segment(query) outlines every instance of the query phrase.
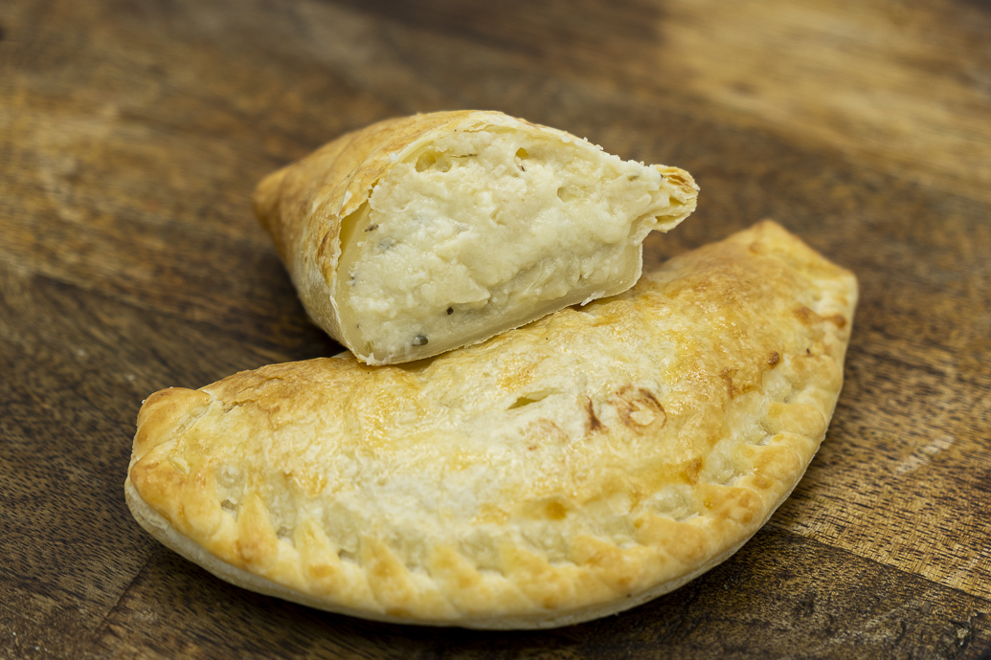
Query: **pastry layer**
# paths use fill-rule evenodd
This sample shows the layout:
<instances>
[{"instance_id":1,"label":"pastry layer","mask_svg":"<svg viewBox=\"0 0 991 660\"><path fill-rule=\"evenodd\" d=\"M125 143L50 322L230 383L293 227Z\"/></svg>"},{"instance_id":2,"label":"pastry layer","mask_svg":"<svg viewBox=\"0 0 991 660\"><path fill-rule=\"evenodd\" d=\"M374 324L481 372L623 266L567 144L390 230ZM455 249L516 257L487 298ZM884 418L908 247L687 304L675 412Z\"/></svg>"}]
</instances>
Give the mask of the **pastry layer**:
<instances>
[{"instance_id":1,"label":"pastry layer","mask_svg":"<svg viewBox=\"0 0 991 660\"><path fill-rule=\"evenodd\" d=\"M677 587L731 555L762 525L796 485L822 440L841 387L843 361L857 295L855 279L773 223L765 223L672 260L621 295L553 315L480 344L406 366L369 367L348 356L269 366L235 375L198 390L175 388L152 394L141 409L127 487L129 503L139 522L162 542L233 583L323 609L387 621L487 628L533 628L565 625L624 610Z\"/></svg>"}]
</instances>

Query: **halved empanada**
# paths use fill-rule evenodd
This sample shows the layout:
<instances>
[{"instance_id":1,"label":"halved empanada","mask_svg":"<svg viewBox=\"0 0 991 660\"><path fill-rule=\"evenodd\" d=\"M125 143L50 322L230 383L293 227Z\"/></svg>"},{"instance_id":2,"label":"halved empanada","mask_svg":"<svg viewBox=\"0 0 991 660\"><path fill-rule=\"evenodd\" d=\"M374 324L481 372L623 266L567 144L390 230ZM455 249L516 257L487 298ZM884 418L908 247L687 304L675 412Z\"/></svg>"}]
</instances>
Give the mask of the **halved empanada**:
<instances>
[{"instance_id":1,"label":"halved empanada","mask_svg":"<svg viewBox=\"0 0 991 660\"><path fill-rule=\"evenodd\" d=\"M668 231L695 209L697 186L682 169L626 162L575 136L493 112L462 111L429 114L385 121L341 137L306 158L267 177L255 192L255 211L272 235L311 319L368 364L398 363L429 357L457 347L478 342L562 308L628 290L641 275L641 243L651 230Z\"/></svg>"},{"instance_id":2,"label":"halved empanada","mask_svg":"<svg viewBox=\"0 0 991 660\"><path fill-rule=\"evenodd\" d=\"M196 391L176 387L151 395L140 412L126 492L134 517L161 542L233 584L327 610L387 621L486 628L556 627L618 612L676 588L730 556L763 524L797 484L823 438L841 387L843 362L857 294L855 279L773 223L766 223L673 260L620 296L560 312L477 345L408 366L367 367L350 356L276 365L238 374Z\"/></svg>"}]
</instances>

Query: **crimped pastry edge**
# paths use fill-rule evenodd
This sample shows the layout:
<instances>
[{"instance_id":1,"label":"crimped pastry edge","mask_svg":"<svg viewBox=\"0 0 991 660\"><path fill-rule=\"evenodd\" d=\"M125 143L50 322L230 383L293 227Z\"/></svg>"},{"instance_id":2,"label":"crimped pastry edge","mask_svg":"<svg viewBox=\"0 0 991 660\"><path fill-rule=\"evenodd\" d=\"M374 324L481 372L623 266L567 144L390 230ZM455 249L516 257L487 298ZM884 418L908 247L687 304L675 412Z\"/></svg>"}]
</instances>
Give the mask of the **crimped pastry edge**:
<instances>
[{"instance_id":1,"label":"crimped pastry edge","mask_svg":"<svg viewBox=\"0 0 991 660\"><path fill-rule=\"evenodd\" d=\"M220 579L234 586L327 612L391 624L455 627L484 630L539 630L569 626L623 613L678 589L732 557L759 531L787 499L804 476L804 470L791 488L747 537L713 558L697 569L674 580L660 584L649 590L628 598L545 617L524 616L462 619L455 621L421 619L417 620L342 606L335 606L232 565L220 559L174 529L165 518L147 504L127 478L125 482L126 502L133 516L143 529L166 547Z\"/></svg>"}]
</instances>

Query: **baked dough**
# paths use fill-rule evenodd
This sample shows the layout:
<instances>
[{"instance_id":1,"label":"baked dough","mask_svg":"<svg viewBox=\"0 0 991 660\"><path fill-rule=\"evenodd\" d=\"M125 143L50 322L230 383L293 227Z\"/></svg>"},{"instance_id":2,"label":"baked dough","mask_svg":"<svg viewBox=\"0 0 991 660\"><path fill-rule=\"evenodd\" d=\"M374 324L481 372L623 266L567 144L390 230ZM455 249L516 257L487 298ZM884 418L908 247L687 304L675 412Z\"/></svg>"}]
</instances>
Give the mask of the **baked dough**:
<instances>
[{"instance_id":1,"label":"baked dough","mask_svg":"<svg viewBox=\"0 0 991 660\"><path fill-rule=\"evenodd\" d=\"M170 388L151 395L140 411L126 489L127 501L138 522L164 544L233 584L326 610L392 622L488 628L539 628L566 625L621 611L674 589L731 556L765 522L796 485L823 439L841 387L842 365L857 295L855 278L773 223L768 222L672 260L623 295L568 309L483 343L410 365L370 367L345 356L269 366L237 374L198 390Z\"/></svg>"},{"instance_id":2,"label":"baked dough","mask_svg":"<svg viewBox=\"0 0 991 660\"><path fill-rule=\"evenodd\" d=\"M384 121L338 138L308 157L273 174L260 183L253 198L256 213L271 234L311 319L369 365L417 360L480 341L563 308L627 290L641 277L641 243L651 230L669 231L695 209L697 188L689 174L679 169L624 161L573 135L494 112L461 111L428 114Z\"/></svg>"}]
</instances>

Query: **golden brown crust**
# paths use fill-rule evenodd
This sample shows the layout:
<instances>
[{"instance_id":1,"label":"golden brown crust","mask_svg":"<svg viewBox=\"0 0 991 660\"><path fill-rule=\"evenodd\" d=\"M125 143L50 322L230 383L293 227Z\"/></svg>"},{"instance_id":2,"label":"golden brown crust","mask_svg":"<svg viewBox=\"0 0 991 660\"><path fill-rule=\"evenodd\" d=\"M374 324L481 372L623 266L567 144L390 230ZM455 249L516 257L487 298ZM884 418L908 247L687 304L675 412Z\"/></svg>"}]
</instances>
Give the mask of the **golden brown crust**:
<instances>
[{"instance_id":1,"label":"golden brown crust","mask_svg":"<svg viewBox=\"0 0 991 660\"><path fill-rule=\"evenodd\" d=\"M274 172L260 182L253 196L253 210L271 236L311 319L365 362L372 364L406 361L413 358L376 359L361 346L355 345L343 329L342 313L336 291L341 250L342 222L368 201L371 191L388 169L439 137L450 133L496 128L526 132L536 140L556 139L563 144L585 142L567 133L495 112L465 110L424 114L382 121L340 137L301 160ZM656 165L665 178L663 188L683 212L665 221L665 231L677 224L694 210L698 189L690 174L678 168ZM423 348L423 356L436 353L430 349Z\"/></svg>"},{"instance_id":2,"label":"golden brown crust","mask_svg":"<svg viewBox=\"0 0 991 660\"><path fill-rule=\"evenodd\" d=\"M734 553L770 516L798 482L824 436L842 383L842 365L857 296L855 279L773 223L767 222L669 262L625 294L551 316L478 345L404 367L366 367L348 356L269 366L232 376L197 391L173 389L152 395L141 410L128 482L128 499L138 521L164 543L236 584L324 609L389 621L488 628L551 627L615 613L675 588Z\"/></svg>"}]
</instances>

